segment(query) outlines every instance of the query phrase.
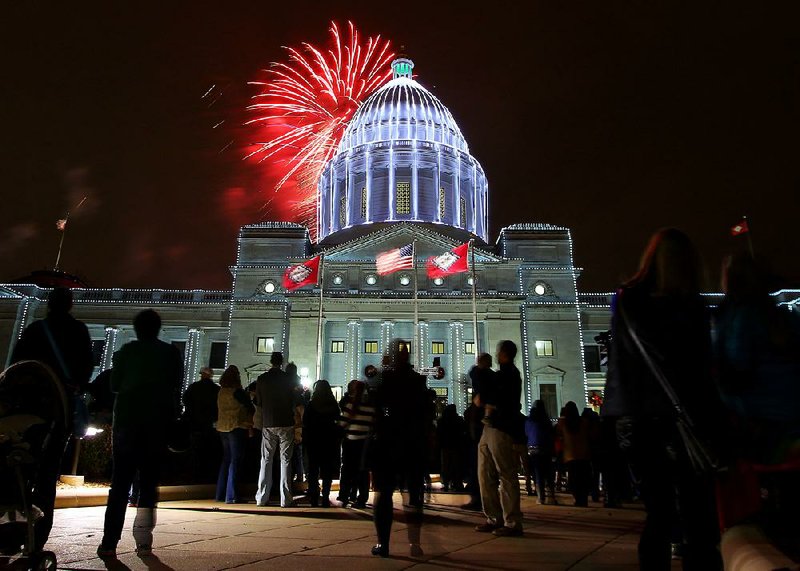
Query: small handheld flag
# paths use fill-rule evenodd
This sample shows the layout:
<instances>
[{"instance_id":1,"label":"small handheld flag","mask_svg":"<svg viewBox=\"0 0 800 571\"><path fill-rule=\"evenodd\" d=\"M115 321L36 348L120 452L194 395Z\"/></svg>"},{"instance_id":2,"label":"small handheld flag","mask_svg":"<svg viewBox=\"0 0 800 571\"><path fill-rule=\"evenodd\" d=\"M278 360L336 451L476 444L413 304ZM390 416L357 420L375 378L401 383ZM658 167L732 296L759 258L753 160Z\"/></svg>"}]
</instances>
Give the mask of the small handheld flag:
<instances>
[{"instance_id":1,"label":"small handheld flag","mask_svg":"<svg viewBox=\"0 0 800 571\"><path fill-rule=\"evenodd\" d=\"M318 281L319 268L321 256L316 257L297 265L289 266L286 270L283 277L283 284L284 288L290 291L307 285L316 284Z\"/></svg>"},{"instance_id":2,"label":"small handheld flag","mask_svg":"<svg viewBox=\"0 0 800 571\"><path fill-rule=\"evenodd\" d=\"M459 246L448 252L435 256L429 258L426 265L428 277L432 278L445 277L445 276L468 271L468 257L469 241Z\"/></svg>"}]
</instances>

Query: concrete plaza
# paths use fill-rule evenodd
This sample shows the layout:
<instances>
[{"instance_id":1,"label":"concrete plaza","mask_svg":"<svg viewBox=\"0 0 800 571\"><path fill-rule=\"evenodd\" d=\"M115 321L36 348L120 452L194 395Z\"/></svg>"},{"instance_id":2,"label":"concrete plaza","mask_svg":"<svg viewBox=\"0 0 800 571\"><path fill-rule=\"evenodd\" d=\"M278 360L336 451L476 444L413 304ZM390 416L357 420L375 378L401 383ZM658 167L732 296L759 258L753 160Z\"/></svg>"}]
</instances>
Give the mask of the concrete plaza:
<instances>
[{"instance_id":1,"label":"concrete plaza","mask_svg":"<svg viewBox=\"0 0 800 571\"><path fill-rule=\"evenodd\" d=\"M636 570L636 546L644 515L637 505L621 510L603 509L598 503L583 509L571 507L570 497L562 496L560 506L538 506L535 498L522 498L526 534L521 538L501 538L474 532L474 526L483 521L481 514L457 508L468 498L462 495L433 493L427 506L421 537L424 556L410 557L400 506L400 495L395 496L396 515L389 560L373 557L369 551L375 540L370 510L258 507L253 504L227 505L205 500L170 501L160 504L153 557L137 558L130 530L135 509L129 509L123 538L118 549L118 561L105 563L94 555L102 534L103 507L68 508L56 510L55 524L48 547L57 553L60 568L79 570L121 569L186 570L323 569L327 570L393 569L438 570L449 569Z\"/></svg>"}]
</instances>

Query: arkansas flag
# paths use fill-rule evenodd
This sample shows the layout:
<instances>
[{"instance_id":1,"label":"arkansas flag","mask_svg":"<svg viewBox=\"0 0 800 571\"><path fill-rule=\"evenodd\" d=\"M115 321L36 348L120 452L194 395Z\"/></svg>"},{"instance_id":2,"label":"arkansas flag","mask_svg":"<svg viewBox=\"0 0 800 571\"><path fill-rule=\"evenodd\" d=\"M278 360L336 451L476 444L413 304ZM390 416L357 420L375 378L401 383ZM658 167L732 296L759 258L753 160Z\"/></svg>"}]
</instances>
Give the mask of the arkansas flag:
<instances>
[{"instance_id":1,"label":"arkansas flag","mask_svg":"<svg viewBox=\"0 0 800 571\"><path fill-rule=\"evenodd\" d=\"M321 256L318 256L300 264L288 267L285 272L283 278L283 285L285 289L290 291L304 286L318 283L319 268Z\"/></svg>"},{"instance_id":2,"label":"arkansas flag","mask_svg":"<svg viewBox=\"0 0 800 571\"><path fill-rule=\"evenodd\" d=\"M469 242L461 245L448 252L435 256L429 258L426 265L428 277L433 278L443 277L449 275L468 271L468 256Z\"/></svg>"},{"instance_id":3,"label":"arkansas flag","mask_svg":"<svg viewBox=\"0 0 800 571\"><path fill-rule=\"evenodd\" d=\"M731 227L731 236L737 236L749 232L749 227L746 219L744 218L739 222Z\"/></svg>"}]
</instances>

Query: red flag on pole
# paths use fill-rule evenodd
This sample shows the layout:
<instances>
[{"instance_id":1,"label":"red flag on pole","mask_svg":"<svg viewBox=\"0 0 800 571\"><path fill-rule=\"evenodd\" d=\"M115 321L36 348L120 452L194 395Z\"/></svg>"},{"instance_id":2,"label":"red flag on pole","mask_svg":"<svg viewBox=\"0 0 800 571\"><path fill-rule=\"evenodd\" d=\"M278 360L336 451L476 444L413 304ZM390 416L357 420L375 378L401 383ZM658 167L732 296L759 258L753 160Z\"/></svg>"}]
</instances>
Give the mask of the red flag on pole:
<instances>
[{"instance_id":1,"label":"red flag on pole","mask_svg":"<svg viewBox=\"0 0 800 571\"><path fill-rule=\"evenodd\" d=\"M468 255L469 243L465 243L449 251L437 256L430 257L427 262L427 274L431 279L468 271Z\"/></svg>"},{"instance_id":2,"label":"red flag on pole","mask_svg":"<svg viewBox=\"0 0 800 571\"><path fill-rule=\"evenodd\" d=\"M290 291L307 285L316 284L318 281L319 268L321 256L318 256L309 260L297 265L289 266L286 270L283 277L283 284L284 288Z\"/></svg>"},{"instance_id":3,"label":"red flag on pole","mask_svg":"<svg viewBox=\"0 0 800 571\"><path fill-rule=\"evenodd\" d=\"M739 222L731 227L731 235L736 236L747 233L749 232L749 228L748 223L746 218L744 218Z\"/></svg>"}]
</instances>

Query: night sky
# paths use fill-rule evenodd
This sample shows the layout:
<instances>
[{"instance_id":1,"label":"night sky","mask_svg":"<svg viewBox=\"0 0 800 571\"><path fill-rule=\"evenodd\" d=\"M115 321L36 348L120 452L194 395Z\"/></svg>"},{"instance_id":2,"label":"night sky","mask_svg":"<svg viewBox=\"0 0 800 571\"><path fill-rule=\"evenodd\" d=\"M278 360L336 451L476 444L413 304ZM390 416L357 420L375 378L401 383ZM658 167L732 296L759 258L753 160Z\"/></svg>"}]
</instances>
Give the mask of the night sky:
<instances>
[{"instance_id":1,"label":"night sky","mask_svg":"<svg viewBox=\"0 0 800 571\"><path fill-rule=\"evenodd\" d=\"M602 2L487 2L471 9L466 2L132 2L29 2L5 4L0 29L3 46L2 89L0 283L53 265L60 236L54 222L86 194L90 199L70 220L61 267L98 287L229 288L238 225L272 218L260 209L258 165L240 160L252 133L241 126L253 87L248 85L270 61L285 59L281 46L327 42L329 20L352 21L366 34L382 34L413 57L417 79L448 105L489 180L491 240L503 226L516 222L548 222L572 228L583 291L608 291L634 270L648 236L662 225L682 228L694 238L709 266L709 288L716 289L721 257L737 245L728 230L744 213L750 218L756 251L769 259L785 285L800 286L798 210L798 102L800 98L800 3L667 2L660 6ZM214 99L202 96L215 84Z\"/></svg>"}]
</instances>

